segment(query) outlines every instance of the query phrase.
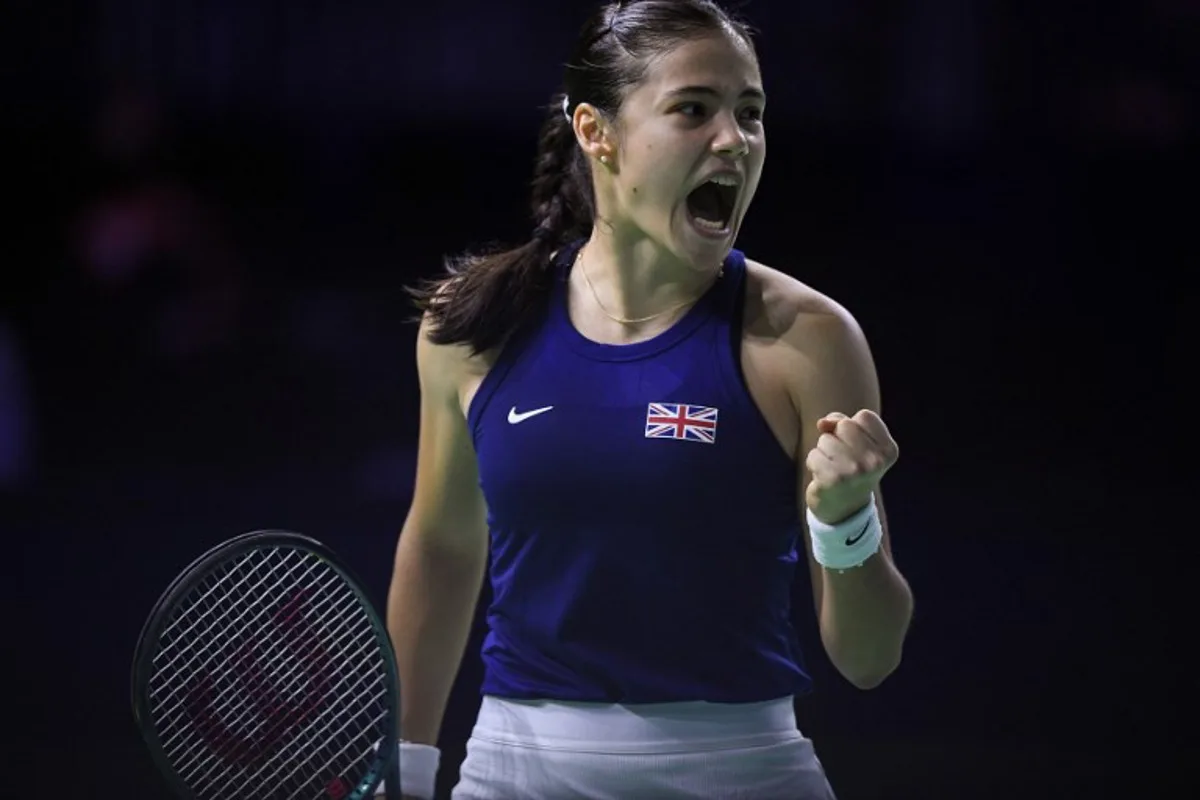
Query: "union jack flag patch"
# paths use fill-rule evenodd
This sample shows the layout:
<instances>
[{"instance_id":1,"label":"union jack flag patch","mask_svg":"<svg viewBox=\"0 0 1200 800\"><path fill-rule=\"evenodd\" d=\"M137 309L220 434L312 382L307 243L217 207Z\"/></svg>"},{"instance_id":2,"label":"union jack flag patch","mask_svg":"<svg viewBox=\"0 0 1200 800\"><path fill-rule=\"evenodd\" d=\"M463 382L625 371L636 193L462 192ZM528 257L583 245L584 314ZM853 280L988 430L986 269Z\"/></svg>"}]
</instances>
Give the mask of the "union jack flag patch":
<instances>
[{"instance_id":1,"label":"union jack flag patch","mask_svg":"<svg viewBox=\"0 0 1200 800\"><path fill-rule=\"evenodd\" d=\"M650 403L647 412L645 434L645 438L679 439L713 444L715 440L717 425L718 409L704 406L664 403Z\"/></svg>"}]
</instances>

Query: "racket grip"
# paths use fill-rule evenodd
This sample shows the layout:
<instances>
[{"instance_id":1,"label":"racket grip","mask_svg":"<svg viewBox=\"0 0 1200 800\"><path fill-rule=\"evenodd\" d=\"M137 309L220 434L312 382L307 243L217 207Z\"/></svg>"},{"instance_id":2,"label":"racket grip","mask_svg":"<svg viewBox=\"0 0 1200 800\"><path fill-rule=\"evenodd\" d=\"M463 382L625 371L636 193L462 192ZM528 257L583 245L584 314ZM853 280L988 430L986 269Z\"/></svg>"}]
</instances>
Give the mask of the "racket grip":
<instances>
[{"instance_id":1,"label":"racket grip","mask_svg":"<svg viewBox=\"0 0 1200 800\"><path fill-rule=\"evenodd\" d=\"M400 777L399 758L392 760L381 785L384 790L383 794L386 800L403 800Z\"/></svg>"}]
</instances>

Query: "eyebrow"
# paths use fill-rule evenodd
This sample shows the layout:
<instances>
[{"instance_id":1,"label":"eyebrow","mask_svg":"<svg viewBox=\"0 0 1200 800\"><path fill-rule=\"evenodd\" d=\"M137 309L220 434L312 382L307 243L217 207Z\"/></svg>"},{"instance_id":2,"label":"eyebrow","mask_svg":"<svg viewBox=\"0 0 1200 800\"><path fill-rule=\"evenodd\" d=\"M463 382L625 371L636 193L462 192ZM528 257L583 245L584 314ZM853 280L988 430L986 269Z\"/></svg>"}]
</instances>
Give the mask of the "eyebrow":
<instances>
[{"instance_id":1,"label":"eyebrow","mask_svg":"<svg viewBox=\"0 0 1200 800\"><path fill-rule=\"evenodd\" d=\"M667 92L665 96L669 99L673 99L683 96L692 96L701 95L720 98L721 92L712 87L695 85L680 87ZM766 95L762 89L755 87L750 87L740 92L739 99L748 98L766 102Z\"/></svg>"}]
</instances>

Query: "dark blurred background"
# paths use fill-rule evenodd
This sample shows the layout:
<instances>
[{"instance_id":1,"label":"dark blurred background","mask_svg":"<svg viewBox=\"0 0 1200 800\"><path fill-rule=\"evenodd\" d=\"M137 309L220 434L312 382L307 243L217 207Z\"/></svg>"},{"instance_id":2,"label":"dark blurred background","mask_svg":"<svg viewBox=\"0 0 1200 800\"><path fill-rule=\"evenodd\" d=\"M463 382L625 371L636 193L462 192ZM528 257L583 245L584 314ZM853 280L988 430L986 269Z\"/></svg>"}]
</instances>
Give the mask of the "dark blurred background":
<instances>
[{"instance_id":1,"label":"dark blurred background","mask_svg":"<svg viewBox=\"0 0 1200 800\"><path fill-rule=\"evenodd\" d=\"M11 627L5 659L18 668L7 719L16 726L18 762L7 770L71 797L161 797L162 790L132 723L127 679L141 621L172 576L202 550L248 528L283 527L310 533L342 552L383 603L394 542L410 501L418 401L405 285L438 269L443 255L489 240L527 236L526 190L539 122L589 2L283 3L260 0L97 0L8 4L3 61L6 219L0 290L0 530L22 555L4 584ZM1200 754L1190 704L1191 566L1196 556L1190 421L1169 376L1197 360L1182 323L1192 301L1185 250L1196 215L1200 4L1193 0L1082 3L964 0L755 0L742 10L758 28L769 101L767 173L738 247L835 296L855 313L873 344L884 389L884 415L904 453L885 485L898 563L914 587L918 608L904 665L881 689L859 693L836 676L818 645L807 585L799 587L797 615L818 689L797 706L841 798L1194 797L1165 785L1186 756ZM451 785L478 700L478 639L469 650L445 726L443 784Z\"/></svg>"}]
</instances>

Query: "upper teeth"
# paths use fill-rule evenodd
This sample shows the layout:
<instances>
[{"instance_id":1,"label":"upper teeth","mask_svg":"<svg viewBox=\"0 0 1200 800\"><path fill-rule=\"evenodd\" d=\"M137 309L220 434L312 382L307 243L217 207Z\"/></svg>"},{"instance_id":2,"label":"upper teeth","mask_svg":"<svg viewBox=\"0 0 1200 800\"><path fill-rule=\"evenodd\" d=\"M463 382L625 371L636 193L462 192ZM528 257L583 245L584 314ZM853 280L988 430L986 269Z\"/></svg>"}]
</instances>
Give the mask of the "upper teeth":
<instances>
[{"instance_id":1,"label":"upper teeth","mask_svg":"<svg viewBox=\"0 0 1200 800\"><path fill-rule=\"evenodd\" d=\"M713 176L709 181L719 185L736 187L739 183L737 176L724 174Z\"/></svg>"}]
</instances>

